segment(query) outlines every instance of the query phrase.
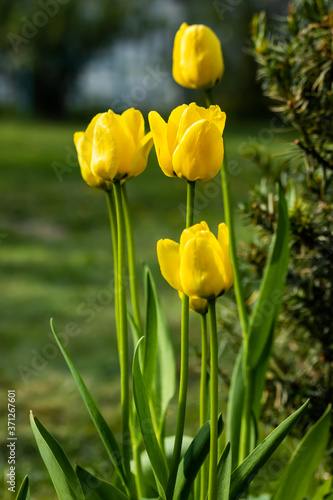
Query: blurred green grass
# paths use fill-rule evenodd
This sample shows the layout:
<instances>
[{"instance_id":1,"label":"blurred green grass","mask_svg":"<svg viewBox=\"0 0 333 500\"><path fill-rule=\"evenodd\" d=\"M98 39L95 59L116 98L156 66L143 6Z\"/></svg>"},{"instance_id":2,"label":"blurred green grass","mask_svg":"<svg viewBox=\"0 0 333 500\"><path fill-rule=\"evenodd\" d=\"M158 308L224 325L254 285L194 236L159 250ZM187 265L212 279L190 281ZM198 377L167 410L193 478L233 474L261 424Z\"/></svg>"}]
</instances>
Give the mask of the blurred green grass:
<instances>
[{"instance_id":1,"label":"blurred green grass","mask_svg":"<svg viewBox=\"0 0 333 500\"><path fill-rule=\"evenodd\" d=\"M0 123L0 149L1 171L0 198L2 207L0 227L1 319L1 401L0 440L3 445L6 438L6 408L7 390L15 389L17 397L17 462L16 477L18 484L26 473L31 477L33 497L39 499L55 497L30 431L28 415L30 408L64 446L72 463L77 460L82 464L94 463L97 471L107 458L74 385L64 361L55 349L50 333L49 318L53 317L58 331L64 332L69 323L75 323L77 335L67 336L69 351L117 436L120 426L118 374L118 364L113 306L111 241L104 193L90 188L82 181L76 160L72 137L74 131L84 129L87 124L58 124L34 121L8 121ZM160 291L174 339L175 349L179 353L179 296L161 279L156 256L156 241L165 237L178 240L184 225L185 182L165 177L158 166L152 150L147 169L141 176L128 182L128 193L132 208L138 263L146 261L151 268ZM235 205L245 199L260 175L252 165L241 157L240 146L249 143L268 127L267 123L254 121L227 124L225 140L229 161L237 167L231 181ZM214 232L223 218L223 209L219 177L198 187L196 221L206 219ZM198 409L197 394L198 374L192 369L189 402L189 406L194 409L187 423L188 433L194 429ZM1 472L0 489L5 491L4 500L13 498L6 485L7 457L3 456L0 464ZM272 151L281 152L288 147L273 136L266 146ZM248 238L251 233L236 217L238 239ZM198 324L192 316L191 340L199 346ZM170 412L171 423L175 415L175 403Z\"/></svg>"}]
</instances>

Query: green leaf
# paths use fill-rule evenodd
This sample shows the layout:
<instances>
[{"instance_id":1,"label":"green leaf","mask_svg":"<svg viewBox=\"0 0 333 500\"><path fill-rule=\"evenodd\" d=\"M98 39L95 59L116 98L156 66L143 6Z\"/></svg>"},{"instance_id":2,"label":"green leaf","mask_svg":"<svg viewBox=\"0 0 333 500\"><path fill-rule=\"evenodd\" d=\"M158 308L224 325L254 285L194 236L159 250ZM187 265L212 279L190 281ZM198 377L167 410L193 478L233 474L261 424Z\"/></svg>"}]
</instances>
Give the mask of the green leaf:
<instances>
[{"instance_id":1,"label":"green leaf","mask_svg":"<svg viewBox=\"0 0 333 500\"><path fill-rule=\"evenodd\" d=\"M266 345L272 326L275 322L278 315L283 296L284 285L289 261L289 229L288 212L286 203L281 186L279 186L278 226L275 234L272 239L269 255L264 274L257 303L250 321L249 329L247 333L246 358L246 364L248 368L253 369L257 366Z\"/></svg>"},{"instance_id":2,"label":"green leaf","mask_svg":"<svg viewBox=\"0 0 333 500\"><path fill-rule=\"evenodd\" d=\"M53 320L51 318L51 328L54 336L62 353L69 368L76 383L83 400L95 426L115 468L119 475L126 489L127 489L127 480L125 475L124 466L120 450L114 436L97 406L86 386L82 378L67 351L63 345L57 333L53 324Z\"/></svg>"},{"instance_id":3,"label":"green leaf","mask_svg":"<svg viewBox=\"0 0 333 500\"><path fill-rule=\"evenodd\" d=\"M75 466L75 471L79 480L85 495L87 499L92 500L126 500L130 498L117 488L111 484L93 475L78 465Z\"/></svg>"},{"instance_id":4,"label":"green leaf","mask_svg":"<svg viewBox=\"0 0 333 500\"><path fill-rule=\"evenodd\" d=\"M226 431L226 439L232 443L232 471L238 466L241 421L243 408L244 394L243 359L244 353L243 344L239 350L235 363L231 379L231 383L229 392L227 412Z\"/></svg>"},{"instance_id":5,"label":"green leaf","mask_svg":"<svg viewBox=\"0 0 333 500\"><path fill-rule=\"evenodd\" d=\"M154 386L151 398L153 402L155 423L160 437L162 435L167 409L176 389L176 367L173 347L170 334L164 313L153 278L149 271L149 280L154 300L157 313L158 332L157 343L157 358L155 376ZM144 267L148 270L147 266Z\"/></svg>"},{"instance_id":6,"label":"green leaf","mask_svg":"<svg viewBox=\"0 0 333 500\"><path fill-rule=\"evenodd\" d=\"M20 486L18 493L16 497L16 500L30 500L30 489L28 476L25 476Z\"/></svg>"},{"instance_id":7,"label":"green leaf","mask_svg":"<svg viewBox=\"0 0 333 500\"><path fill-rule=\"evenodd\" d=\"M246 490L251 482L262 467L267 461L290 431L305 412L309 402L308 400L305 404L285 420L261 442L245 460L237 468L232 474L231 479L231 486L229 500L235 500L239 498L242 493Z\"/></svg>"},{"instance_id":8,"label":"green leaf","mask_svg":"<svg viewBox=\"0 0 333 500\"><path fill-rule=\"evenodd\" d=\"M217 500L229 500L230 485L231 481L232 461L232 456L230 442L227 442L220 459L218 464L217 475Z\"/></svg>"},{"instance_id":9,"label":"green leaf","mask_svg":"<svg viewBox=\"0 0 333 500\"><path fill-rule=\"evenodd\" d=\"M274 496L274 500L302 500L306 497L307 491L313 475L320 463L325 452L328 443L331 414L331 405L329 405L322 417L310 428L296 449L292 456L279 481L279 485Z\"/></svg>"},{"instance_id":10,"label":"green leaf","mask_svg":"<svg viewBox=\"0 0 333 500\"><path fill-rule=\"evenodd\" d=\"M39 420L30 412L30 420L33 433L43 460L48 470L49 474L59 498L59 500L69 500L71 499L84 500L84 495L77 477L65 453L59 444L47 430L43 426Z\"/></svg>"},{"instance_id":11,"label":"green leaf","mask_svg":"<svg viewBox=\"0 0 333 500\"><path fill-rule=\"evenodd\" d=\"M147 266L144 266L146 297L146 318L144 359L143 368L143 375L145 386L148 396L150 396L152 385L154 381L156 369L157 351L158 318L156 300L153 287L151 274Z\"/></svg>"},{"instance_id":12,"label":"green leaf","mask_svg":"<svg viewBox=\"0 0 333 500\"><path fill-rule=\"evenodd\" d=\"M317 488L312 498L312 500L327 500L327 495L332 494L333 496L333 491L331 491L333 479L333 476L332 476L319 486Z\"/></svg>"},{"instance_id":13,"label":"green leaf","mask_svg":"<svg viewBox=\"0 0 333 500\"><path fill-rule=\"evenodd\" d=\"M191 488L198 472L209 452L210 446L210 421L207 421L201 428L193 440L184 456L179 464L173 498L173 500L186 500L190 494ZM218 435L220 435L223 429L223 423L222 416L219 414L218 425Z\"/></svg>"},{"instance_id":14,"label":"green leaf","mask_svg":"<svg viewBox=\"0 0 333 500\"><path fill-rule=\"evenodd\" d=\"M157 483L159 494L163 498L165 498L165 492L167 484L168 474L168 469L166 461L159 444L156 436L152 418L151 416L148 398L142 374L140 369L139 354L139 346L144 338L142 337L136 347L134 355L133 366L133 387L134 397L142 435L155 477Z\"/></svg>"}]
</instances>

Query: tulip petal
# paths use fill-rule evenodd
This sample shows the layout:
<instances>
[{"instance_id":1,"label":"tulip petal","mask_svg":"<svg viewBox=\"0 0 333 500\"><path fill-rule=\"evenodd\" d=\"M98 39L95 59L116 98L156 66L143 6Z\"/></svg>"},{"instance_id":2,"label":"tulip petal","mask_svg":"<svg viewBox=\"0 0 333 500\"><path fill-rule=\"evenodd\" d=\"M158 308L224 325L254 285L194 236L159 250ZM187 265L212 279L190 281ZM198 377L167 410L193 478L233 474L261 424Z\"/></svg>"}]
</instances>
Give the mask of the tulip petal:
<instances>
[{"instance_id":1,"label":"tulip petal","mask_svg":"<svg viewBox=\"0 0 333 500\"><path fill-rule=\"evenodd\" d=\"M184 178L191 181L199 180L207 181L214 177L220 169L222 164L224 151L223 146L223 140L219 130L214 124L210 123L206 120L201 120L192 125L187 131L175 151L172 160L174 170L178 177Z\"/></svg>"},{"instance_id":2,"label":"tulip petal","mask_svg":"<svg viewBox=\"0 0 333 500\"><path fill-rule=\"evenodd\" d=\"M180 265L179 244L173 241L168 239L159 240L157 244L157 251L158 259L162 275L171 286L177 290L182 292L182 288L180 278Z\"/></svg>"},{"instance_id":3,"label":"tulip petal","mask_svg":"<svg viewBox=\"0 0 333 500\"><path fill-rule=\"evenodd\" d=\"M133 137L123 118L119 115L115 114L112 110L108 110L108 122L109 132L113 137L116 144L117 154L119 158L119 163L117 167L117 171L114 177L115 180L120 180L128 176L131 170L131 162L133 154L134 154L135 146Z\"/></svg>"},{"instance_id":4,"label":"tulip petal","mask_svg":"<svg viewBox=\"0 0 333 500\"><path fill-rule=\"evenodd\" d=\"M180 121L185 110L188 106L184 103L183 105L176 107L171 113L168 120L167 131L167 139L170 155L172 155L175 149L175 144L178 130Z\"/></svg>"},{"instance_id":5,"label":"tulip petal","mask_svg":"<svg viewBox=\"0 0 333 500\"><path fill-rule=\"evenodd\" d=\"M160 166L165 175L172 177L176 176L175 172L174 172L168 147L167 138L167 125L161 116L157 112L153 111L148 114L149 121L151 130L153 135L154 142L157 158Z\"/></svg>"},{"instance_id":6,"label":"tulip petal","mask_svg":"<svg viewBox=\"0 0 333 500\"><path fill-rule=\"evenodd\" d=\"M180 242L180 253L181 255L188 241L194 237L196 233L203 231L205 231L209 232L209 228L207 223L204 221L200 222L202 223L196 224L184 230L183 231L181 235Z\"/></svg>"},{"instance_id":7,"label":"tulip petal","mask_svg":"<svg viewBox=\"0 0 333 500\"><path fill-rule=\"evenodd\" d=\"M205 119L216 125L220 131L221 135L222 135L225 127L226 117L226 115L224 111L223 113L218 105L211 105L208 109L206 108L197 106L197 111L200 115L201 119Z\"/></svg>"},{"instance_id":8,"label":"tulip petal","mask_svg":"<svg viewBox=\"0 0 333 500\"><path fill-rule=\"evenodd\" d=\"M198 106L194 103L192 103L184 110L179 123L178 129L175 146L174 150L181 141L183 137L189 128L195 123L202 119L197 111Z\"/></svg>"},{"instance_id":9,"label":"tulip petal","mask_svg":"<svg viewBox=\"0 0 333 500\"><path fill-rule=\"evenodd\" d=\"M115 178L120 161L117 149L117 144L111 132L112 127L110 123L110 118L108 113L103 113L97 121L94 132L91 167L94 174L106 180L112 181Z\"/></svg>"},{"instance_id":10,"label":"tulip petal","mask_svg":"<svg viewBox=\"0 0 333 500\"><path fill-rule=\"evenodd\" d=\"M190 297L194 296L204 299L210 299L215 298L222 294L225 288L225 275L223 265L220 256L205 237L196 237L187 242L181 257L181 261L180 270L181 282L184 292Z\"/></svg>"},{"instance_id":11,"label":"tulip petal","mask_svg":"<svg viewBox=\"0 0 333 500\"><path fill-rule=\"evenodd\" d=\"M132 160L132 164L131 173L128 177L134 177L138 175L144 171L147 165L148 157L150 151L153 144L153 137L151 132L143 137L133 155Z\"/></svg>"},{"instance_id":12,"label":"tulip petal","mask_svg":"<svg viewBox=\"0 0 333 500\"><path fill-rule=\"evenodd\" d=\"M140 111L133 108L130 108L123 112L121 116L128 128L132 135L135 147L137 147L139 143L143 138L145 134L144 121L143 117Z\"/></svg>"},{"instance_id":13,"label":"tulip petal","mask_svg":"<svg viewBox=\"0 0 333 500\"><path fill-rule=\"evenodd\" d=\"M226 287L226 291L231 287L234 281L234 272L233 267L230 260L230 249L229 230L225 223L221 223L218 228L218 241L222 249L224 256L224 265L227 278Z\"/></svg>"},{"instance_id":14,"label":"tulip petal","mask_svg":"<svg viewBox=\"0 0 333 500\"><path fill-rule=\"evenodd\" d=\"M187 81L183 76L183 69L181 65L181 60L182 40L185 32L188 27L187 23L183 23L180 28L177 32L175 37L173 49L173 63L172 72L174 80L180 85L185 86L183 87L188 87Z\"/></svg>"}]
</instances>

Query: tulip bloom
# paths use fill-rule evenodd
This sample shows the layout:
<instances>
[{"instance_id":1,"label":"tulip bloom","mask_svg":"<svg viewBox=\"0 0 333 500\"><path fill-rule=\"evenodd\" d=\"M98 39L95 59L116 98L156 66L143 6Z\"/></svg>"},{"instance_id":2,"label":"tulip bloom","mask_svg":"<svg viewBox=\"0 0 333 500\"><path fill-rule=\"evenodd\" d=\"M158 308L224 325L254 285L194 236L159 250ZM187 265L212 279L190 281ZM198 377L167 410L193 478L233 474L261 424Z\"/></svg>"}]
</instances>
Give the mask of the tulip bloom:
<instances>
[{"instance_id":1,"label":"tulip bloom","mask_svg":"<svg viewBox=\"0 0 333 500\"><path fill-rule=\"evenodd\" d=\"M206 89L213 87L219 83L222 77L224 70L224 66L221 45L219 40L213 31L205 25L195 25L189 26L185 23L183 23L175 36L173 52L173 77L177 83L187 88Z\"/></svg>"},{"instance_id":2,"label":"tulip bloom","mask_svg":"<svg viewBox=\"0 0 333 500\"><path fill-rule=\"evenodd\" d=\"M224 148L222 136L227 115L216 105L212 105L207 109L193 103L189 105L183 104L171 112L167 124L157 112L153 111L149 113L149 120L159 164L163 172L170 177L175 176L192 181L200 180L207 181L214 177L221 168L224 154Z\"/></svg>"},{"instance_id":3,"label":"tulip bloom","mask_svg":"<svg viewBox=\"0 0 333 500\"><path fill-rule=\"evenodd\" d=\"M110 110L97 115L93 118L85 132L76 132L74 136L74 142L76 146L82 175L88 184L99 187L104 184L115 181L122 181L138 175L146 168L148 156L153 143L151 132L145 135L144 120L140 111L130 108L119 116Z\"/></svg>"},{"instance_id":4,"label":"tulip bloom","mask_svg":"<svg viewBox=\"0 0 333 500\"><path fill-rule=\"evenodd\" d=\"M162 275L171 286L177 290L184 293L190 297L211 300L223 294L232 286L234 279L234 274L229 255L229 232L227 226L223 223L218 226L218 239L211 233L206 222L202 222L183 231L179 244L169 239L157 241L157 253Z\"/></svg>"}]
</instances>

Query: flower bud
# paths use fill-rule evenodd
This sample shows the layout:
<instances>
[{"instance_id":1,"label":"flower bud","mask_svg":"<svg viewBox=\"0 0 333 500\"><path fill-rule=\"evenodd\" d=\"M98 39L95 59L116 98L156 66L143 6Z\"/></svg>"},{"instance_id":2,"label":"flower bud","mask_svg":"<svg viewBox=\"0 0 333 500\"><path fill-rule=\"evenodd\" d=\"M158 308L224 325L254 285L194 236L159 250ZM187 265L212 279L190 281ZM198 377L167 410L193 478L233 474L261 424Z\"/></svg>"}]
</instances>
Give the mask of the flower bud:
<instances>
[{"instance_id":1,"label":"flower bud","mask_svg":"<svg viewBox=\"0 0 333 500\"><path fill-rule=\"evenodd\" d=\"M183 22L175 37L173 52L173 77L177 83L187 88L206 89L216 86L221 80L224 70L224 66L221 45L219 40L213 31L205 25L195 25L189 26Z\"/></svg>"}]
</instances>

